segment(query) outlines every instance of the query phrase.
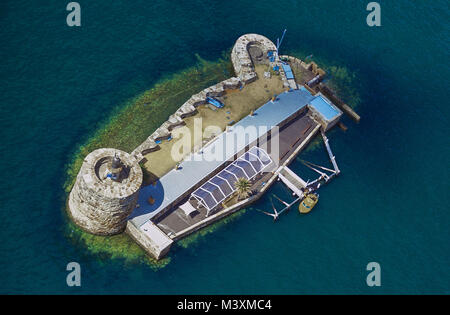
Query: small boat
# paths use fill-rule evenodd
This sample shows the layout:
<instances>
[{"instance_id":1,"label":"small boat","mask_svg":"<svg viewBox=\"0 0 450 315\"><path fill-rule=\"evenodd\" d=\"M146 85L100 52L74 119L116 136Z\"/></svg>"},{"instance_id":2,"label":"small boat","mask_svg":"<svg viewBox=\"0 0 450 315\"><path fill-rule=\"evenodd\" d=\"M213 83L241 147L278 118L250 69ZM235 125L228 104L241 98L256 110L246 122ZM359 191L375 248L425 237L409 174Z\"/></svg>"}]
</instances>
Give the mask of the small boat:
<instances>
[{"instance_id":1,"label":"small boat","mask_svg":"<svg viewBox=\"0 0 450 315\"><path fill-rule=\"evenodd\" d=\"M299 212L303 214L309 213L312 209L317 203L319 198L319 195L315 193L308 193L302 201L300 202L299 207Z\"/></svg>"}]
</instances>

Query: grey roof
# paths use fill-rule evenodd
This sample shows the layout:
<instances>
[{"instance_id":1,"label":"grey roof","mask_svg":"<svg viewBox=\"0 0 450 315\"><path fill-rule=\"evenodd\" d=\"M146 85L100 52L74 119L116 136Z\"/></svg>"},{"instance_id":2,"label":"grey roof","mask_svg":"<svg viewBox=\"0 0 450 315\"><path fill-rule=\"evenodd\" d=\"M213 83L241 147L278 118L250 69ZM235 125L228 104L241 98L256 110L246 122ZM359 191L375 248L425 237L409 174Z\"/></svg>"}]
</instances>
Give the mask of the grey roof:
<instances>
[{"instance_id":1,"label":"grey roof","mask_svg":"<svg viewBox=\"0 0 450 315\"><path fill-rule=\"evenodd\" d=\"M270 101L265 104L255 111L255 115L245 117L233 126L228 132L224 132L200 151L189 155L181 162L179 170L172 170L159 179L155 186L149 185L141 188L138 201L139 207L134 210L130 217L131 222L138 227L142 225L185 193L223 164L246 146L263 135L312 101L315 97L310 94L305 88L280 94L275 102ZM152 206L147 201L150 195L156 200ZM221 158L217 159L219 151ZM252 132L242 133L243 130Z\"/></svg>"}]
</instances>

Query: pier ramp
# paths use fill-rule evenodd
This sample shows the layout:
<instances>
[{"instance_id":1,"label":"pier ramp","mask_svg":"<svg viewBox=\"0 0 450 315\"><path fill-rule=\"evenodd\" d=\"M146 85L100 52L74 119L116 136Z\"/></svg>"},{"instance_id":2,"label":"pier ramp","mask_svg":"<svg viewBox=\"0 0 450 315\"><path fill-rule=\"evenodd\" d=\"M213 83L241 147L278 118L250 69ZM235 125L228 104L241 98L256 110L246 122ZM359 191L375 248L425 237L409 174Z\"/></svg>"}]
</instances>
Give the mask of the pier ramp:
<instances>
[{"instance_id":1,"label":"pier ramp","mask_svg":"<svg viewBox=\"0 0 450 315\"><path fill-rule=\"evenodd\" d=\"M286 166L285 166L278 168L278 175L281 181L296 195L300 198L303 198L303 194L302 189L306 187L307 183L301 178Z\"/></svg>"}]
</instances>

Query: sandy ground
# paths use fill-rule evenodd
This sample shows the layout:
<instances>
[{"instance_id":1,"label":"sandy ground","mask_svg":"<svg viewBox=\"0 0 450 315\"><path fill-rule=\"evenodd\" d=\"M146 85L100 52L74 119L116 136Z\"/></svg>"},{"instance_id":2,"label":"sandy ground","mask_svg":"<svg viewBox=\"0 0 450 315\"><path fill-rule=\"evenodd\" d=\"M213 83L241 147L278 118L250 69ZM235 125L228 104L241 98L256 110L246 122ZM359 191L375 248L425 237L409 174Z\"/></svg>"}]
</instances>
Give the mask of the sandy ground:
<instances>
[{"instance_id":1,"label":"sandy ground","mask_svg":"<svg viewBox=\"0 0 450 315\"><path fill-rule=\"evenodd\" d=\"M280 76L272 76L270 79L264 78L264 72L268 67L264 65L256 65L255 69L258 75L258 80L247 85L241 90L230 90L223 96L219 99L226 105L222 108L213 110L208 105L202 105L198 107L198 114L185 119L186 125L172 131L172 141L163 141L160 145L160 150L150 153L146 155L147 161L144 166L146 170L153 178L159 178L175 167L176 163L193 150L197 150L216 135L224 131L227 125L232 122L237 122L249 114L253 110L257 109L271 99L272 95L282 93L284 90Z\"/></svg>"}]
</instances>

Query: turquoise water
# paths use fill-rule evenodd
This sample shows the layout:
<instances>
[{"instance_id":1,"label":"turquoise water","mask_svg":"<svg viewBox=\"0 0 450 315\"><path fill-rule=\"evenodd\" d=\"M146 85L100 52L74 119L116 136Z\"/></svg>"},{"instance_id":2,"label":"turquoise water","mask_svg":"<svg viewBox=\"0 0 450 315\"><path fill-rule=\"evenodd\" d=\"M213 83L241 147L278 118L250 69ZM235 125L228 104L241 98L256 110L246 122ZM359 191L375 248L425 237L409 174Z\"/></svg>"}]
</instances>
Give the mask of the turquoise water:
<instances>
[{"instance_id":1,"label":"turquoise water","mask_svg":"<svg viewBox=\"0 0 450 315\"><path fill-rule=\"evenodd\" d=\"M274 8L273 1L161 1L112 1L82 2L82 25L79 29L66 26L66 3L59 1L33 1L18 0L0 2L1 61L0 110L1 133L0 232L1 293L269 293L449 293L450 270L449 231L449 116L450 108L447 99L449 68L449 6L447 1L381 1L383 27L370 29L366 24L366 1L278 1ZM96 256L70 242L65 236L64 195L65 167L77 148L117 106L151 86L158 80L195 64L195 53L209 60L217 60L242 33L257 32L276 40L284 28L288 29L281 53L299 53L330 61L357 73L361 102L357 112L363 117L359 126L346 119L347 133L337 130L328 135L343 175L320 191L320 201L312 213L301 218L294 210L274 225L270 218L251 209L235 221L204 237L187 249L176 248L171 254L172 261L157 273L147 266ZM382 269L382 287L367 288L365 267L369 261L379 262ZM72 261L80 262L82 270L82 287L66 287L66 264ZM326 151L317 150L300 155L307 160L327 164ZM290 198L283 186L277 184L270 192L286 199ZM270 210L270 193L253 207ZM291 166L294 171L303 171L297 160Z\"/></svg>"}]
</instances>

